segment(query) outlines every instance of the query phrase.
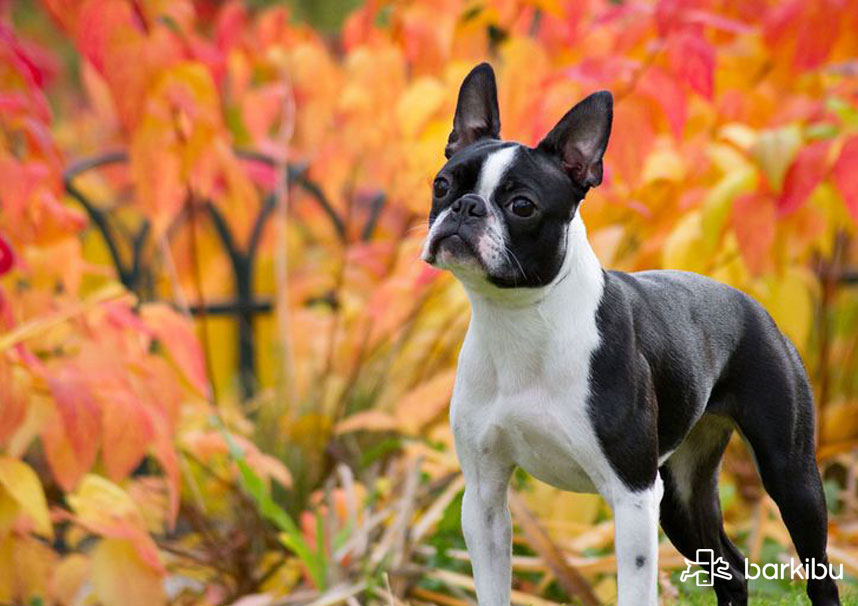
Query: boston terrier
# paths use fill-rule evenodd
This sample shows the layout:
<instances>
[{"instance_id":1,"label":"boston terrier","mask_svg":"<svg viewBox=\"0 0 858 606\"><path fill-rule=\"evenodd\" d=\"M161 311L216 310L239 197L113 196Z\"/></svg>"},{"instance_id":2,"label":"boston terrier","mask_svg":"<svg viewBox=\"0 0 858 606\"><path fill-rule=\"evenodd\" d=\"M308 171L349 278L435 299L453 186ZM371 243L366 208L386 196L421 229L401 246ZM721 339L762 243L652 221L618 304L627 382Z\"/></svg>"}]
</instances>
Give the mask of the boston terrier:
<instances>
[{"instance_id":1,"label":"boston terrier","mask_svg":"<svg viewBox=\"0 0 858 606\"><path fill-rule=\"evenodd\" d=\"M760 304L741 292L697 274L666 270L629 273L603 270L589 243L578 208L589 189L600 184L612 120L612 95L605 91L593 93L571 109L536 147L501 140L495 76L489 64L478 65L461 85L444 166L434 179L429 228L422 255L425 262L451 271L465 287L473 312L460 355L449 417L466 483L461 519L480 606L509 606L511 578L511 521L507 503L507 485L516 466L560 489L601 494L614 512L619 606L657 605L658 523L682 555L693 560L702 549L729 563L729 573L713 580L719 605L745 606L748 596L743 556L724 532L717 488L720 461L734 429L751 448L765 488L778 506L800 557L828 564L826 504L814 454L814 411L811 390L800 355ZM810 579L806 590L814 606L840 604L834 579Z\"/></svg>"}]
</instances>

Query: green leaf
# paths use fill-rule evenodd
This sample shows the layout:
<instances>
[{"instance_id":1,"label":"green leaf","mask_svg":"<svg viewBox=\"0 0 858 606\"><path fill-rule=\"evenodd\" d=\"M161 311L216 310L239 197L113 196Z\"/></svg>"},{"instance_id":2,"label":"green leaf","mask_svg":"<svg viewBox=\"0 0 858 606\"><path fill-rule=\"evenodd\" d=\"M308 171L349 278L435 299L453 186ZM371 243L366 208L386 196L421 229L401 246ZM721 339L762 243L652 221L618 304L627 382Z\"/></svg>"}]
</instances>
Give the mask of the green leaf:
<instances>
[{"instance_id":1,"label":"green leaf","mask_svg":"<svg viewBox=\"0 0 858 606\"><path fill-rule=\"evenodd\" d=\"M231 458L235 461L240 473L240 480L242 488L256 503L259 513L275 525L281 532L281 542L296 554L305 565L316 587L323 591L326 587L325 579L326 561L319 525L320 519L317 514L317 551L313 551L304 539L299 527L288 513L274 501L264 481L248 464L241 449L219 419L215 417L212 422L218 428L227 444Z\"/></svg>"}]
</instances>

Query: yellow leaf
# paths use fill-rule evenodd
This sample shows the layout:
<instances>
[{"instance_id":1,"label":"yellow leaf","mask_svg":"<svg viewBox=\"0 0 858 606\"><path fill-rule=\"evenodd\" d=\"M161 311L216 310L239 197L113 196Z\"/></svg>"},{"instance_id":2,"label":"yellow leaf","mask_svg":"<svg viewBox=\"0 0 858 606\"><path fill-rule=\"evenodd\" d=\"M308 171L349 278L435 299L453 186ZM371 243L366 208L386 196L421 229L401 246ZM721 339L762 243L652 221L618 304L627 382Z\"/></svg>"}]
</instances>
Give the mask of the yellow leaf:
<instances>
[{"instance_id":1,"label":"yellow leaf","mask_svg":"<svg viewBox=\"0 0 858 606\"><path fill-rule=\"evenodd\" d=\"M678 182L682 180L685 174L685 168L683 160L675 150L671 149L659 149L648 155L645 162L642 174L642 179L644 183L662 180Z\"/></svg>"},{"instance_id":2,"label":"yellow leaf","mask_svg":"<svg viewBox=\"0 0 858 606\"><path fill-rule=\"evenodd\" d=\"M17 597L15 594L17 590L14 572L14 558L13 547L14 535L8 534L4 536L0 534L0 602L6 603L10 602Z\"/></svg>"},{"instance_id":3,"label":"yellow leaf","mask_svg":"<svg viewBox=\"0 0 858 606\"><path fill-rule=\"evenodd\" d=\"M26 463L7 457L0 457L0 487L18 504L19 510L33 521L35 531L42 536L53 539L53 532L45 497L42 487L37 475Z\"/></svg>"},{"instance_id":4,"label":"yellow leaf","mask_svg":"<svg viewBox=\"0 0 858 606\"><path fill-rule=\"evenodd\" d=\"M802 138L801 129L796 123L776 130L768 130L761 133L750 151L752 156L756 161L765 175L771 188L775 191L780 191L787 171L802 144Z\"/></svg>"},{"instance_id":5,"label":"yellow leaf","mask_svg":"<svg viewBox=\"0 0 858 606\"><path fill-rule=\"evenodd\" d=\"M97 599L105 606L157 606L166 603L161 576L143 561L130 541L109 538L101 540L92 553L92 582Z\"/></svg>"},{"instance_id":6,"label":"yellow leaf","mask_svg":"<svg viewBox=\"0 0 858 606\"><path fill-rule=\"evenodd\" d=\"M719 137L728 142L743 150L748 150L753 146L757 139L757 134L755 130L743 124L734 122L724 125L719 132Z\"/></svg>"},{"instance_id":7,"label":"yellow leaf","mask_svg":"<svg viewBox=\"0 0 858 606\"><path fill-rule=\"evenodd\" d=\"M594 494L574 493L566 492L539 481L532 480L528 491L522 494L536 516L541 519L553 536L560 540L570 540L582 530L595 524L599 515L603 508L604 502L600 496Z\"/></svg>"},{"instance_id":8,"label":"yellow leaf","mask_svg":"<svg viewBox=\"0 0 858 606\"><path fill-rule=\"evenodd\" d=\"M83 479L75 492L67 496L67 500L81 522L88 526L98 527L108 521L122 520L142 529L146 528L144 519L134 503L125 491L115 484L100 476L88 474Z\"/></svg>"},{"instance_id":9,"label":"yellow leaf","mask_svg":"<svg viewBox=\"0 0 858 606\"><path fill-rule=\"evenodd\" d=\"M19 514L19 504L0 486L0 537L4 536L13 526Z\"/></svg>"},{"instance_id":10,"label":"yellow leaf","mask_svg":"<svg viewBox=\"0 0 858 606\"><path fill-rule=\"evenodd\" d=\"M50 547L40 540L28 535L22 536L11 533L0 539L0 603L32 603L38 598L46 595L51 571L55 563L56 555Z\"/></svg>"},{"instance_id":11,"label":"yellow leaf","mask_svg":"<svg viewBox=\"0 0 858 606\"><path fill-rule=\"evenodd\" d=\"M616 602L617 595L617 582L616 577L609 576L604 578L595 585L594 592L602 603L612 603Z\"/></svg>"},{"instance_id":12,"label":"yellow leaf","mask_svg":"<svg viewBox=\"0 0 858 606\"><path fill-rule=\"evenodd\" d=\"M68 606L79 603L78 597L82 589L90 577L90 560L87 556L73 553L64 558L54 569L51 584L51 594L54 600L63 606Z\"/></svg>"},{"instance_id":13,"label":"yellow leaf","mask_svg":"<svg viewBox=\"0 0 858 606\"><path fill-rule=\"evenodd\" d=\"M714 143L709 145L706 151L708 156L720 173L725 174L729 174L735 170L748 168L752 165L744 154L734 146L723 143Z\"/></svg>"},{"instance_id":14,"label":"yellow leaf","mask_svg":"<svg viewBox=\"0 0 858 606\"><path fill-rule=\"evenodd\" d=\"M723 177L708 194L703 202L701 227L703 238L704 249L698 252L708 256L714 252L730 215L733 201L739 194L751 191L756 188L757 178L756 172L751 165L746 165L732 170Z\"/></svg>"},{"instance_id":15,"label":"yellow leaf","mask_svg":"<svg viewBox=\"0 0 858 606\"><path fill-rule=\"evenodd\" d=\"M446 92L444 87L438 80L427 77L416 79L400 98L396 107L396 118L402 133L407 137L412 138L418 134L443 104Z\"/></svg>"},{"instance_id":16,"label":"yellow leaf","mask_svg":"<svg viewBox=\"0 0 858 606\"><path fill-rule=\"evenodd\" d=\"M83 479L75 492L66 497L76 515L75 520L91 532L109 538L128 540L137 550L139 558L157 572L163 571L163 567L157 547L148 532L145 520L139 509L125 491L108 480L99 476L88 474Z\"/></svg>"},{"instance_id":17,"label":"yellow leaf","mask_svg":"<svg viewBox=\"0 0 858 606\"><path fill-rule=\"evenodd\" d=\"M700 211L692 211L681 219L671 234L666 238L662 251L662 264L667 268L701 272L705 270L705 255L701 254L703 247L703 240L702 217Z\"/></svg>"},{"instance_id":18,"label":"yellow leaf","mask_svg":"<svg viewBox=\"0 0 858 606\"><path fill-rule=\"evenodd\" d=\"M791 339L800 350L804 349L808 339L812 325L814 308L811 290L811 282L815 279L808 275L808 270L796 267L792 267L787 269L782 276L772 278L768 295L764 298L763 302L780 329Z\"/></svg>"},{"instance_id":19,"label":"yellow leaf","mask_svg":"<svg viewBox=\"0 0 858 606\"><path fill-rule=\"evenodd\" d=\"M821 419L820 438L821 443L835 443L853 440L858 436L858 400L839 400L826 405Z\"/></svg>"}]
</instances>

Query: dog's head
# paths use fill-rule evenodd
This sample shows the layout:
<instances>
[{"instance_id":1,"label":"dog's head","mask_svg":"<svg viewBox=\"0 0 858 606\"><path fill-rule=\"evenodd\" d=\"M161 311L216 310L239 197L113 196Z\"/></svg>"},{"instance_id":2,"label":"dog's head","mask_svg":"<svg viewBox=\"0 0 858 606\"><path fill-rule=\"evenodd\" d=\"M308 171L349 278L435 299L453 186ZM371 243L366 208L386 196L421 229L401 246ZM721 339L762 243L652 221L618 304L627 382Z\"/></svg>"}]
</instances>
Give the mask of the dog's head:
<instances>
[{"instance_id":1,"label":"dog's head","mask_svg":"<svg viewBox=\"0 0 858 606\"><path fill-rule=\"evenodd\" d=\"M472 70L461 85L453 126L445 152L448 161L434 179L432 208L429 217L430 229L423 249L423 260L438 267L449 269L459 277L484 281L501 288L536 287L547 285L557 276L565 257L567 229L587 191L602 181L602 160L610 134L612 119L612 96L606 91L594 93L573 107L535 148L500 140L500 124L495 77L491 67L484 62Z\"/></svg>"}]
</instances>

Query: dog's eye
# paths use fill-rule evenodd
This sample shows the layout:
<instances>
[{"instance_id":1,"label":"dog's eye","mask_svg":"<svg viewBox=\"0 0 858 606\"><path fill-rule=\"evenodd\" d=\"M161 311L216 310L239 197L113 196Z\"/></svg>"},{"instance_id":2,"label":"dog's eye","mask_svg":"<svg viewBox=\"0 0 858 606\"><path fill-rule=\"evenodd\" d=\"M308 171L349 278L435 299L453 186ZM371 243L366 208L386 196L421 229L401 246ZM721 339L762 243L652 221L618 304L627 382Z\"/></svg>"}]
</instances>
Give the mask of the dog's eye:
<instances>
[{"instance_id":1,"label":"dog's eye","mask_svg":"<svg viewBox=\"0 0 858 606\"><path fill-rule=\"evenodd\" d=\"M442 198L446 196L449 191L450 187L449 183L446 179L439 177L434 181L433 188L433 193L436 198Z\"/></svg>"},{"instance_id":2,"label":"dog's eye","mask_svg":"<svg viewBox=\"0 0 858 606\"><path fill-rule=\"evenodd\" d=\"M522 197L518 197L513 200L510 205L510 211L517 216L524 218L530 217L536 209L536 207L534 203L527 199Z\"/></svg>"}]
</instances>

